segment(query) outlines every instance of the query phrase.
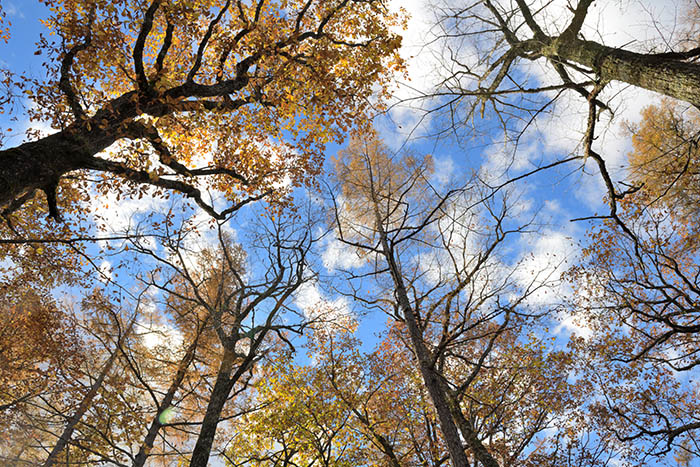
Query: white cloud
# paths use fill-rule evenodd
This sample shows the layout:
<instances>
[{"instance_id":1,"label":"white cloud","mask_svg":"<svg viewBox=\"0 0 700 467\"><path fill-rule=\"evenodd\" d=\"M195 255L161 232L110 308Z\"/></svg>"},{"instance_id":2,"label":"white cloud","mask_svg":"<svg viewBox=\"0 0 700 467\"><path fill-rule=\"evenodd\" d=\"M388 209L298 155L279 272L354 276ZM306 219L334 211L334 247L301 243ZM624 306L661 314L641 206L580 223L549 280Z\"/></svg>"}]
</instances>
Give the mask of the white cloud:
<instances>
[{"instance_id":1,"label":"white cloud","mask_svg":"<svg viewBox=\"0 0 700 467\"><path fill-rule=\"evenodd\" d=\"M26 18L22 10L16 6L15 2L11 1L7 1L7 2L4 8L6 13L11 17L17 17L21 19L22 19Z\"/></svg>"},{"instance_id":2,"label":"white cloud","mask_svg":"<svg viewBox=\"0 0 700 467\"><path fill-rule=\"evenodd\" d=\"M442 156L438 157L433 157L434 171L429 181L439 189L446 187L454 178L456 167L453 159L449 156Z\"/></svg>"},{"instance_id":3,"label":"white cloud","mask_svg":"<svg viewBox=\"0 0 700 467\"><path fill-rule=\"evenodd\" d=\"M171 357L175 357L182 352L184 338L181 332L168 323L160 324L139 319L136 323L136 329L141 338L142 342L149 350L167 353Z\"/></svg>"},{"instance_id":4,"label":"white cloud","mask_svg":"<svg viewBox=\"0 0 700 467\"><path fill-rule=\"evenodd\" d=\"M586 339L590 338L593 334L592 329L572 314L565 312L561 312L559 318L559 325L554 329L554 333L557 334L565 333Z\"/></svg>"},{"instance_id":5,"label":"white cloud","mask_svg":"<svg viewBox=\"0 0 700 467\"><path fill-rule=\"evenodd\" d=\"M394 94L397 99L403 99L410 98L433 89L435 82L434 69L441 65L435 52L437 50L429 45L433 35L431 30L434 26L434 14L429 4L422 0L393 0L389 6L395 11L402 9L409 15L405 30L395 31L402 35L402 44L399 53L406 61L406 66L409 79L408 83L404 82L395 89Z\"/></svg>"},{"instance_id":6,"label":"white cloud","mask_svg":"<svg viewBox=\"0 0 700 467\"><path fill-rule=\"evenodd\" d=\"M405 59L406 77L399 75L395 77L397 84L392 90L393 102L389 115L392 125L378 125L378 129L387 146L398 149L409 139L425 135L429 128L433 116L424 112L425 102L420 98L432 93L441 79L445 77L445 62L442 58L442 44L435 40L435 11L431 4L422 0L393 0L390 5L393 11L404 10L409 16L405 30L396 30L403 38L399 54Z\"/></svg>"},{"instance_id":7,"label":"white cloud","mask_svg":"<svg viewBox=\"0 0 700 467\"><path fill-rule=\"evenodd\" d=\"M578 252L574 242L569 232L557 231L546 231L538 234L534 242L530 240L524 245L521 254L521 260L516 264L514 276L520 288L530 293L527 299L528 304L534 306L548 306L556 304L563 298L571 295L571 288L560 279L562 275L576 257Z\"/></svg>"},{"instance_id":8,"label":"white cloud","mask_svg":"<svg viewBox=\"0 0 700 467\"><path fill-rule=\"evenodd\" d=\"M188 232L181 239L178 246L177 255L175 251L169 251L169 260L177 264L184 263L183 266L192 274L196 275L202 273L202 267L207 266L201 264L201 253L206 250L220 250L221 246L219 235L219 228L229 240L235 243L238 237L236 230L232 228L229 222L219 226L217 222L205 212L201 210L196 210L195 214L189 217L183 224L183 231ZM249 270L244 265L243 270Z\"/></svg>"},{"instance_id":9,"label":"white cloud","mask_svg":"<svg viewBox=\"0 0 700 467\"><path fill-rule=\"evenodd\" d=\"M336 235L332 235L324 244L324 249L322 255L322 260L325 268L330 271L339 270L348 270L361 267L366 263L366 259L360 256L355 248L345 244L339 240Z\"/></svg>"},{"instance_id":10,"label":"white cloud","mask_svg":"<svg viewBox=\"0 0 700 467\"><path fill-rule=\"evenodd\" d=\"M111 233L121 233L132 230L137 224L140 216L154 212L167 212L168 200L157 194L155 189L151 187L145 187L145 195L141 198L121 195L115 190L109 190L99 194L93 193L88 202L89 206L89 212L92 213L95 224L99 230Z\"/></svg>"},{"instance_id":11,"label":"white cloud","mask_svg":"<svg viewBox=\"0 0 700 467\"><path fill-rule=\"evenodd\" d=\"M333 299L329 299L324 295L316 282L307 282L300 287L297 291L294 298L295 303L304 313L308 320L316 321L321 329L330 330L348 329L353 327L355 322L355 317L350 307L349 301L344 297L340 297Z\"/></svg>"},{"instance_id":12,"label":"white cloud","mask_svg":"<svg viewBox=\"0 0 700 467\"><path fill-rule=\"evenodd\" d=\"M484 161L479 170L479 177L487 183L494 185L500 184L505 182L515 174L529 171L535 169L534 161L536 157L541 157L542 150L537 141L533 139L526 144L522 144L517 147L514 154L511 148L500 145L493 145L487 148L483 154Z\"/></svg>"}]
</instances>

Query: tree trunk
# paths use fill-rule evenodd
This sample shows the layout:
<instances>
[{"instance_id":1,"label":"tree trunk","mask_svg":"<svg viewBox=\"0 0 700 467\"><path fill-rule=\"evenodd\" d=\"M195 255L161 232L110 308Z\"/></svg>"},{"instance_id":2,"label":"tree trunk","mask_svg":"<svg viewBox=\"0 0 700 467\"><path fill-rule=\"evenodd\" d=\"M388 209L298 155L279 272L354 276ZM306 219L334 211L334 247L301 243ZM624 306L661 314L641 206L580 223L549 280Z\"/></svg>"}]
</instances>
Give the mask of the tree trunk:
<instances>
[{"instance_id":1,"label":"tree trunk","mask_svg":"<svg viewBox=\"0 0 700 467\"><path fill-rule=\"evenodd\" d=\"M353 410L356 416L369 432L382 451L388 459L388 464L392 467L401 467L401 465L391 443L372 426L369 420L358 411L354 409Z\"/></svg>"},{"instance_id":2,"label":"tree trunk","mask_svg":"<svg viewBox=\"0 0 700 467\"><path fill-rule=\"evenodd\" d=\"M387 261L394 285L397 299L407 325L410 337L423 379L437 413L441 429L448 447L453 467L469 467L469 462L465 454L453 414L454 409L459 411L459 407L454 407L455 403L450 397L449 390L445 386L440 376L436 371L433 364L430 352L425 344L415 313L410 303L407 290L392 251L389 245L386 232L383 226L375 199L375 216L383 254ZM465 440L479 461L486 467L499 467L495 460L486 449L472 430L469 436L465 436Z\"/></svg>"},{"instance_id":3,"label":"tree trunk","mask_svg":"<svg viewBox=\"0 0 700 467\"><path fill-rule=\"evenodd\" d=\"M467 444L474 453L477 459L486 467L498 467L498 463L488 451L478 437L471 422L465 417L459 406L459 405L452 395L448 396L453 416L459 428L461 433Z\"/></svg>"},{"instance_id":4,"label":"tree trunk","mask_svg":"<svg viewBox=\"0 0 700 467\"><path fill-rule=\"evenodd\" d=\"M68 129L16 147L0 151L0 207L8 206L26 193L41 189L47 193L47 197L53 196L59 180L65 174L75 170L90 168L94 155L105 149L119 138L116 132L112 133L96 129L89 130L83 127L69 127ZM53 201L49 199L50 206Z\"/></svg>"},{"instance_id":5,"label":"tree trunk","mask_svg":"<svg viewBox=\"0 0 700 467\"><path fill-rule=\"evenodd\" d=\"M42 467L48 467L54 464L62 450L67 446L78 423L82 417L87 411L102 385L104 380L110 371L117 357L121 345L123 341L131 332L135 320L135 316L131 321L126 331L120 338L114 350L104 365L99 375L90 388L88 392L83 398L76 411L70 418L66 425L63 432Z\"/></svg>"},{"instance_id":6,"label":"tree trunk","mask_svg":"<svg viewBox=\"0 0 700 467\"><path fill-rule=\"evenodd\" d=\"M132 465L135 467L139 467L143 466L153 446L156 437L162 425L160 421L160 416L170 405L186 374L187 369L194 359L198 341L198 335L187 350L185 354L179 363L178 370L166 394L158 406L156 414L151 424L140 449Z\"/></svg>"},{"instance_id":7,"label":"tree trunk","mask_svg":"<svg viewBox=\"0 0 700 467\"><path fill-rule=\"evenodd\" d=\"M437 413L441 429L445 438L452 463L454 467L470 467L447 402L445 395L439 386L438 378L431 363L430 354L423 341L421 332L412 308L398 267L389 246L379 213L375 201L375 210L376 220L383 252L388 264L395 287L396 294L407 325L422 376L427 389Z\"/></svg>"},{"instance_id":8,"label":"tree trunk","mask_svg":"<svg viewBox=\"0 0 700 467\"><path fill-rule=\"evenodd\" d=\"M684 101L700 108L700 64L669 58L663 54L642 54L606 46L592 41L574 39L565 41L553 39L554 46L552 51L544 54L549 58L556 61L562 59L582 65L594 71L605 81L620 81Z\"/></svg>"},{"instance_id":9,"label":"tree trunk","mask_svg":"<svg viewBox=\"0 0 700 467\"><path fill-rule=\"evenodd\" d=\"M227 401L233 387L236 383L252 364L254 353L253 348L232 376L233 366L236 356L233 351L225 349L224 353L215 384L209 402L196 444L190 462L190 467L207 467L217 427L220 420L224 405Z\"/></svg>"}]
</instances>

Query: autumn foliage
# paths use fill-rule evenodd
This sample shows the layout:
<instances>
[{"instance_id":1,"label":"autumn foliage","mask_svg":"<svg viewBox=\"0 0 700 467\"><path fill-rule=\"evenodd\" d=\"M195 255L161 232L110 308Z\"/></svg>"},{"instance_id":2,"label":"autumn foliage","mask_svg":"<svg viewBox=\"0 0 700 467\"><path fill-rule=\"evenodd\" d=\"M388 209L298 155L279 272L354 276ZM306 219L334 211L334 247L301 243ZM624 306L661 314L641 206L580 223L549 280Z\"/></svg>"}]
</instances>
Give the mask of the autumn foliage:
<instances>
[{"instance_id":1,"label":"autumn foliage","mask_svg":"<svg viewBox=\"0 0 700 467\"><path fill-rule=\"evenodd\" d=\"M631 59L642 64L644 77L661 68L679 81L697 75L697 50L644 55L582 39L592 0L570 1L566 27L554 33L540 24L551 4L535 10L526 0L467 2L465 9L445 4L436 34L454 61L468 37L478 41L479 63L455 62L436 97L457 133L466 120L498 120L511 136L512 120L531 122L549 105L521 96L572 90L588 100L588 125L579 153L556 161L506 180L489 173L503 154L479 147L491 160L481 168L451 164L410 144L389 144L389 134L372 127L372 116L387 109L394 78L404 72L400 32L408 17L385 0L44 0L46 29L33 50L45 62L41 77L0 69L0 112L14 112L19 96L29 102L28 122L51 128L50 135L31 128L24 143L0 149L0 465L227 465L233 467L565 467L692 465L700 453L700 311L699 111L669 99L644 109L639 125L626 125L632 148L622 181L614 180L594 133L602 111L610 110L599 95L610 80L642 85L623 71ZM549 227L516 189L517 183L570 162L595 163L607 191L606 212L575 220L590 221L579 257L555 258L552 252L523 254ZM544 58L563 83L530 88L519 82L519 63ZM698 85L663 90L663 78L644 86L697 103ZM0 7L0 41L12 34L9 11ZM556 201L544 199L545 209L556 211Z\"/></svg>"}]
</instances>

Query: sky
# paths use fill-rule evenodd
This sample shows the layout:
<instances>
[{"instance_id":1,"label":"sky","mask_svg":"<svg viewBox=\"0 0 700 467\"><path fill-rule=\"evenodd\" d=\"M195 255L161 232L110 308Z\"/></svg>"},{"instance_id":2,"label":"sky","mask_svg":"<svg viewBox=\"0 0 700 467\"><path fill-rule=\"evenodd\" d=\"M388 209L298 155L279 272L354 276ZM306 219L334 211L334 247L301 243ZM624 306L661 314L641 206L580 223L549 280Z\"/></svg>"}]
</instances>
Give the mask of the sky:
<instances>
[{"instance_id":1,"label":"sky","mask_svg":"<svg viewBox=\"0 0 700 467\"><path fill-rule=\"evenodd\" d=\"M401 7L409 14L401 51L407 62L408 80L400 78L395 93L396 102L387 116L377 117L376 125L385 143L397 151L407 147L432 154L436 161L436 180L460 172L476 171L494 184L576 152L585 129L586 103L572 93L567 93L556 102L554 108L528 128L514 153L512 146L504 146L497 132L471 142L465 130L455 137L431 138L445 124L438 116L419 109L431 103L404 101L422 93L429 94L444 73L442 44L434 39L439 31L434 24L438 9L421 0L393 1L394 8ZM534 238L521 240L522 254L533 253L535 262L544 267L550 262L544 251L555 251L558 257L573 257L586 226L569 220L585 216L604 210L602 182L590 160L584 169L577 162L525 180L512 187L518 198L518 208L524 218L537 211L547 227ZM621 0L594 3L583 30L584 34L614 46L644 49L659 39L659 32L669 33L677 22L679 14L677 2L666 0L645 1ZM39 34L48 35L38 19L46 15L46 8L37 2L9 0L3 3L7 16L12 25L12 36L0 63L13 70L21 70L36 78L43 75L43 56L33 54ZM612 83L607 94L616 113L611 122L605 114L597 146L618 179L624 178L624 171L620 169L630 148L629 139L622 134L621 123L638 121L641 109L658 98L648 92ZM165 209L165 203L157 199L147 204L140 200L121 200L111 199L93 203L92 207L101 217L100 224L119 230L127 227L133 214ZM13 116L3 115L0 122L6 134L5 147L17 144L30 124L20 110L32 104L24 98ZM553 32L561 28L569 16L563 0L558 0L547 6L547 26ZM552 69L537 61L521 68L541 83L553 82ZM329 240L324 255L325 265L331 265L333 255L338 256L338 244ZM31 123L32 127L42 128L41 123Z\"/></svg>"},{"instance_id":2,"label":"sky","mask_svg":"<svg viewBox=\"0 0 700 467\"><path fill-rule=\"evenodd\" d=\"M538 118L524 133L515 152L512 145L504 146L498 132L490 134L491 139L470 141L466 130L455 139L446 138L438 142L426 136L435 133L442 123L438 118L406 105L397 104L390 112L390 123L378 123L384 138L392 147L398 149L408 142L433 154L439 162L437 170L452 173L474 169L495 184L570 155L580 153L580 143L586 127L587 102L574 93L566 93L555 102L551 111ZM521 240L522 257L532 254L531 261L544 268L552 265L551 254L560 258L574 259L588 224L569 222L575 218L588 216L605 211L604 197L605 190L593 161L588 161L585 168L577 161L537 176L527 178L514 186L523 216L537 211L546 226L532 238ZM669 39L679 28L682 11L677 1L663 0L647 1L622 0L594 2L582 30L585 37L608 45L643 51L653 50L664 51L663 37ZM440 42L434 40L439 31L434 25L436 11L429 2L407 0L399 3L411 14L401 53L408 58L409 81L398 87L397 100L408 99L421 93L430 94L441 74L442 50ZM639 122L642 108L658 101L659 96L647 91L612 82L602 95L614 111L614 118L608 113L602 114L594 147L604 158L616 182L625 178L626 155L631 149L630 139L623 130L623 124ZM561 30L571 16L565 0L547 2L546 17L542 23L548 32L553 34ZM519 70L539 83L559 83L556 73L542 61L524 63Z\"/></svg>"},{"instance_id":3,"label":"sky","mask_svg":"<svg viewBox=\"0 0 700 467\"><path fill-rule=\"evenodd\" d=\"M403 7L410 16L401 51L407 62L408 80L401 78L396 87L393 104L387 115L378 116L375 125L386 144L397 153L409 147L413 151L432 154L435 162L435 185L465 178L474 172L494 185L580 151L580 141L585 130L586 102L572 93L565 93L548 112L526 129L516 150L504 144L497 130L473 139L463 129L456 135L434 138L445 122L438 115L424 111L432 102L405 101L418 95L431 93L444 72L444 43L434 40L439 31L434 24L437 10L424 0L393 0L392 7ZM517 237L510 246L503 261L524 265L516 279L525 285L534 279L527 271L539 271L551 287L531 296L534 305L547 306L572 295L571 288L557 279L577 258L589 224L571 220L605 211L602 182L590 160L584 168L578 161L525 179L509 187L518 219L524 222L536 216L538 227L534 233ZM660 35L668 37L678 26L681 15L676 1L666 0L595 1L582 32L591 39L602 41L608 45L647 51L652 46L664 47ZM649 92L612 83L603 96L614 110L614 117L603 114L600 135L595 144L606 160L617 181L625 177L624 166L631 142L622 129L623 122L637 122L644 106L658 101L658 97ZM37 19L45 15L46 8L30 0L4 0L3 7L12 26L12 36L0 59L2 66L41 78L43 57L34 53L39 34L48 34ZM165 201L102 199L92 205L105 229L120 231L144 213L167 209ZM302 309L312 309L315 303L324 302L336 308L340 317L357 311L346 297L338 295L330 288L311 283L305 286L295 297L295 304ZM338 270L356 267L361 263L330 234L322 239L319 260L325 276L333 276ZM0 116L0 126L6 135L5 148L18 144L29 126L42 126L25 120L21 109L33 104L21 99L16 114ZM360 319L360 336L370 348L387 317L374 313ZM559 31L569 16L565 0L555 0L547 9L546 25L549 31ZM543 62L522 65L518 72L539 83L559 82ZM563 316L554 331L564 337L571 333L586 336L589 330L576 324L569 316ZM109 257L99 263L106 276L112 275ZM460 51L469 60L470 49L467 43ZM326 159L334 155L335 146ZM494 122L481 121L486 126Z\"/></svg>"}]
</instances>

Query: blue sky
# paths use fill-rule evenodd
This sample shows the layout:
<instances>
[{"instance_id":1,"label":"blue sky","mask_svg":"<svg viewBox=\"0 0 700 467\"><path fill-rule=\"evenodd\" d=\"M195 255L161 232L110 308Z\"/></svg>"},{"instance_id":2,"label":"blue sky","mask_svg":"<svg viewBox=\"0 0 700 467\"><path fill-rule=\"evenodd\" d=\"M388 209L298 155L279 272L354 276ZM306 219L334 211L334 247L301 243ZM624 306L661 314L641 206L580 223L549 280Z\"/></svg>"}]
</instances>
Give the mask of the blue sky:
<instances>
[{"instance_id":1,"label":"blue sky","mask_svg":"<svg viewBox=\"0 0 700 467\"><path fill-rule=\"evenodd\" d=\"M567 94L545 115L530 126L523 136L517 149L503 145L494 120L477 122L483 126L497 129L476 139L469 139L465 129L458 134L438 139L431 137L444 127L444 120L419 108L426 102L409 106L399 103L391 109L388 116L379 116L375 125L390 148L397 151L408 148L413 151L432 154L436 162L435 180L466 179L470 173L477 173L494 185L576 153L585 127L586 103L579 97ZM604 212L603 191L597 171L590 162L583 169L580 162L573 162L535 175L509 186L519 219L524 221L535 216L538 227L534 233L517 237L508 247L504 258L514 264L521 260L532 270L546 270L553 279L575 261L588 224L570 220ZM673 2L665 0L656 2L595 2L588 27L597 29L607 44L643 48L661 32L670 31L677 15ZM411 97L417 91L430 91L441 72L439 50L424 46L434 31L431 27L432 13L421 0L400 2L412 15L405 38L403 53L408 58L408 73L412 80L397 87L397 99ZM42 55L34 55L39 34L47 32L37 20L47 14L44 6L30 1L8 0L2 4L12 27L12 36L0 59L4 67L38 78L43 77ZM624 121L637 121L641 108L656 101L657 97L648 92L613 84L606 92L617 112L610 123L604 114L600 140L596 141L618 180L624 178L625 155L631 146L620 125ZM165 203L128 200L110 201L111 207L107 209L95 206L105 217L105 225L117 230L124 228L135 211L137 217L152 209L166 209ZM28 125L21 108L32 104L21 98L16 114L0 116L2 131L13 128L5 142L6 146L17 145ZM314 300L325 299L337 305L353 307L327 287L311 288L297 298L297 305L304 307ZM360 336L369 348L375 340L375 333L382 329L387 317L381 314L373 314L360 319ZM348 253L327 237L321 244L325 250L319 253L318 265ZM544 82L552 78L551 70L535 62L519 71L533 80ZM539 305L546 306L570 294L571 290L554 282L551 294L535 297ZM564 340L571 332L585 333L565 315L556 329ZM566 17L565 9L553 15L550 27L557 28L557 22ZM335 269L324 266L323 275L334 276ZM338 147L329 147L327 162ZM106 257L101 264L109 269L111 259ZM657 28L651 27L649 17L658 21ZM525 283L531 278L526 275L518 279ZM237 217L237 227L245 221ZM565 1L554 4L560 8ZM329 162L326 169L333 170Z\"/></svg>"},{"instance_id":2,"label":"blue sky","mask_svg":"<svg viewBox=\"0 0 700 467\"><path fill-rule=\"evenodd\" d=\"M46 75L42 64L46 58L41 55L35 55L37 42L41 34L48 35L48 31L38 20L46 17L48 10L44 5L34 1L5 0L2 5L6 15L6 19L11 23L11 36L7 45L2 45L3 51L0 61L3 67L9 69L18 74L22 73L31 78L41 78ZM6 136L5 146L15 145L23 140L24 132L29 124L23 113L23 109L30 104L25 98L18 98L17 103L17 111L10 115L0 115L0 122L3 132ZM11 128L12 132L8 134L7 130Z\"/></svg>"}]
</instances>

